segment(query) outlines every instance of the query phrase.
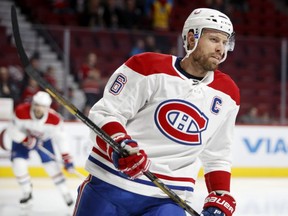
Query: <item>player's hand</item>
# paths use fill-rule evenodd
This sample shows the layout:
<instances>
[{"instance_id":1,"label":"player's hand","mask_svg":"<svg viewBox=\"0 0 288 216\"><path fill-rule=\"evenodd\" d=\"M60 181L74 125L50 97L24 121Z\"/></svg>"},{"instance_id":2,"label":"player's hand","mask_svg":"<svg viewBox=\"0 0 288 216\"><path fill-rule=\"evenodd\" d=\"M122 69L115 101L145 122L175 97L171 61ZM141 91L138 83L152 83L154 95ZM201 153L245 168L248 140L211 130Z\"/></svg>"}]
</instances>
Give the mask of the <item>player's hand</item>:
<instances>
[{"instance_id":1,"label":"player's hand","mask_svg":"<svg viewBox=\"0 0 288 216\"><path fill-rule=\"evenodd\" d=\"M126 175L127 177L131 179L135 179L141 176L145 172L148 170L151 163L147 156L147 155L144 150L139 150L139 147L137 142L133 140L128 136L123 136L125 137L120 137L115 139L116 142L119 143L122 148L126 150L129 155L129 156L125 157L121 157L117 152L113 152L112 154L112 158L114 166L122 173Z\"/></svg>"},{"instance_id":2,"label":"player's hand","mask_svg":"<svg viewBox=\"0 0 288 216\"><path fill-rule=\"evenodd\" d=\"M225 216L224 212L223 212L216 207L209 207L204 209L202 210L204 211L202 211L200 216Z\"/></svg>"},{"instance_id":3,"label":"player's hand","mask_svg":"<svg viewBox=\"0 0 288 216\"><path fill-rule=\"evenodd\" d=\"M75 170L73 161L71 155L67 153L62 153L64 154L61 154L63 162L64 162L64 169L70 173L74 173Z\"/></svg>"},{"instance_id":4,"label":"player's hand","mask_svg":"<svg viewBox=\"0 0 288 216\"><path fill-rule=\"evenodd\" d=\"M235 200L228 192L224 192L220 194L215 192L216 191L213 191L206 197L204 205L203 210L201 213L201 216L232 216L233 212L234 213L236 205L236 201Z\"/></svg>"},{"instance_id":5,"label":"player's hand","mask_svg":"<svg viewBox=\"0 0 288 216\"><path fill-rule=\"evenodd\" d=\"M24 146L30 150L34 149L38 148L37 147L40 142L39 141L36 137L32 136L27 136L22 143L23 143Z\"/></svg>"}]
</instances>

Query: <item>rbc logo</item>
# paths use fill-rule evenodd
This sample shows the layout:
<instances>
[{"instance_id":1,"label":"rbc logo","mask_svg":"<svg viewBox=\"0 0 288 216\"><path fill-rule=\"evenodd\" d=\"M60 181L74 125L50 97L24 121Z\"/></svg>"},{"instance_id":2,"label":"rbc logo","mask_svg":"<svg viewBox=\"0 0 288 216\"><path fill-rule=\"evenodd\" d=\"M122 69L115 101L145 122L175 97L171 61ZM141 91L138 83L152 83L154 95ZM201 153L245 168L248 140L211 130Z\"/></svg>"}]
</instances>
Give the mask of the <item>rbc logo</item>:
<instances>
[{"instance_id":1,"label":"rbc logo","mask_svg":"<svg viewBox=\"0 0 288 216\"><path fill-rule=\"evenodd\" d=\"M178 100L168 100L163 102L157 107L154 118L157 126L160 131L164 135L168 138L180 144L189 145L200 145L202 142L201 133L206 130L208 123L208 118L194 105L186 101L182 100Z\"/></svg>"}]
</instances>

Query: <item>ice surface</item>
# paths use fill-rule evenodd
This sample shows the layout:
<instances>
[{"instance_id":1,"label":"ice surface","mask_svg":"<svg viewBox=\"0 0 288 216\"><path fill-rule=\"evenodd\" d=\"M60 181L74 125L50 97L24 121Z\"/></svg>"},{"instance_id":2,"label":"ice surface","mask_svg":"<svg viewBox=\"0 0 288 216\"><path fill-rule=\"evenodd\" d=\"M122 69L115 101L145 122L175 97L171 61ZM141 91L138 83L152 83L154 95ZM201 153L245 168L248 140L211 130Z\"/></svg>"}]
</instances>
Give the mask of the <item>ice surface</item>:
<instances>
[{"instance_id":1,"label":"ice surface","mask_svg":"<svg viewBox=\"0 0 288 216\"><path fill-rule=\"evenodd\" d=\"M233 178L231 187L232 192L237 202L236 212L233 216L288 216L288 178L271 178L267 179L261 178ZM0 178L0 216L71 216L73 211L73 207L67 207L61 195L55 187L50 178L32 178L33 186L33 206L28 209L22 209L19 205L19 200L21 193L19 186L14 178ZM196 184L195 195L193 204L191 205L195 210L200 211L203 205L203 201L207 194L204 181L201 177ZM67 181L68 186L74 198L76 199L77 189L82 180L77 178L68 178Z\"/></svg>"}]
</instances>

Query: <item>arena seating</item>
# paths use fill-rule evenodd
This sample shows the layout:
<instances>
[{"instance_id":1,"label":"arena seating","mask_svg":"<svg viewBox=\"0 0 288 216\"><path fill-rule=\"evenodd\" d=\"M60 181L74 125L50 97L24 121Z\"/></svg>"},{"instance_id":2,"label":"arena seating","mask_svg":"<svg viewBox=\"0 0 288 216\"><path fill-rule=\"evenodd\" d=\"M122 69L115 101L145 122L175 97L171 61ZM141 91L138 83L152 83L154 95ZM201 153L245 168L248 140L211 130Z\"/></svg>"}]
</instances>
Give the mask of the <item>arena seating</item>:
<instances>
[{"instance_id":1,"label":"arena seating","mask_svg":"<svg viewBox=\"0 0 288 216\"><path fill-rule=\"evenodd\" d=\"M235 79L241 90L242 97L240 114L245 113L251 105L257 105L268 111L277 118L279 117L280 68L281 62L280 56L281 42L282 37L288 38L288 30L287 26L288 16L277 10L272 0L247 0L249 10L245 11L235 10L230 14L235 27L237 43L234 52L229 55L225 63L219 67L229 74ZM139 35L139 32L120 30L119 31L98 29L90 30L86 28L76 27L78 28L71 28L71 51L70 55L72 64L72 71L76 72L80 65L84 60L85 55L91 50L95 50L99 57L99 64L107 77L122 63L127 59L130 51L136 39ZM79 22L79 18L77 14L53 13L51 9L50 1L46 0L22 0L16 2L33 22L51 26L58 26L75 27ZM173 46L177 47L177 36L182 29L183 23L193 8L206 6L205 1L178 0L173 2L175 3L171 19L171 31L167 40L163 40L162 33L158 33L161 39L157 42L165 42L163 46ZM0 64L9 64L15 62L19 63L18 57L15 57L15 48L2 44L5 39L2 34L3 30L1 26L0 31L1 54ZM57 30L49 30L49 32L59 46L63 48L63 33Z\"/></svg>"}]
</instances>

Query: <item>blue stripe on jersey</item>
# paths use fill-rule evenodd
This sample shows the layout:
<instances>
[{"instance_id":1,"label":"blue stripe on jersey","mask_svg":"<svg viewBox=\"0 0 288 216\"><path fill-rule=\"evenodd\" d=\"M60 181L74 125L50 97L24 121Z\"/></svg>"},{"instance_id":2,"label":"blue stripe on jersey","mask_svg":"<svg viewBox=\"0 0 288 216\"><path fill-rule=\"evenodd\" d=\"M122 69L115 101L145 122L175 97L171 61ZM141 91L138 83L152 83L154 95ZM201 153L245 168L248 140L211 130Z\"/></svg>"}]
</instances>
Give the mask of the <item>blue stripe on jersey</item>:
<instances>
[{"instance_id":1,"label":"blue stripe on jersey","mask_svg":"<svg viewBox=\"0 0 288 216\"><path fill-rule=\"evenodd\" d=\"M90 155L89 154L88 160L89 160L93 163L97 165L110 173L122 178L127 179L125 180L136 182L142 184L156 187L156 186L153 182L149 181L147 181L140 179L131 180L126 178L119 172L107 166L96 159ZM175 190L188 191L193 192L195 188L182 186L166 185L167 186L171 189Z\"/></svg>"}]
</instances>

